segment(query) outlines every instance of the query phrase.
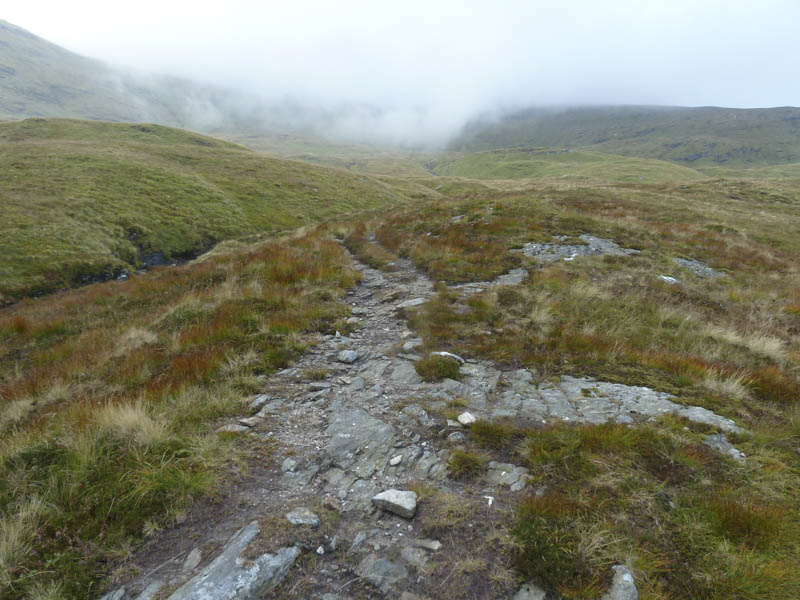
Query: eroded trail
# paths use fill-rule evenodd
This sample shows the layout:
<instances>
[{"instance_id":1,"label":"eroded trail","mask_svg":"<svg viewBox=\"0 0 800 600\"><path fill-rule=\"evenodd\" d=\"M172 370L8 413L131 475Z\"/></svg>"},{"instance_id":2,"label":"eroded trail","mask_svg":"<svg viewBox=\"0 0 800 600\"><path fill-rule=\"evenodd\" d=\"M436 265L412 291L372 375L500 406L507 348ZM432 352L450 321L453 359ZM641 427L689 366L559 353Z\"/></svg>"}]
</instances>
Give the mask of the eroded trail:
<instances>
[{"instance_id":1,"label":"eroded trail","mask_svg":"<svg viewBox=\"0 0 800 600\"><path fill-rule=\"evenodd\" d=\"M478 419L509 418L532 424L556 421L635 423L669 411L729 431L738 431L736 424L705 409L678 405L668 395L647 389L565 376L558 382L536 382L527 370L504 371L491 363L468 359L461 367L461 381L423 382L414 366L424 343L408 328L403 312L420 306L435 293L432 283L406 260L398 260L393 272L380 272L355 262L364 279L346 298L352 308L354 331L350 336L327 336L292 367L272 376L252 405L252 413L226 425L228 430L270 441L275 453L268 465L258 466L217 505L200 509L183 523L147 545L134 561L138 575L107 597L113 600L163 598L177 599L291 597L304 598L443 597L459 585L474 590L474 598L510 597L518 588L500 546L477 548L475 542L488 539L487 529L502 528L518 495L537 492L527 481L525 468L492 461L483 477L469 483L448 478L447 459L467 433L464 427L444 414L469 412ZM376 507L371 499L388 489L414 490L420 493L413 519ZM520 284L526 273L514 272L499 283ZM461 287L460 293L473 293L489 283ZM621 569L615 583L625 587L627 572ZM465 563L473 558L474 571Z\"/></svg>"}]
</instances>

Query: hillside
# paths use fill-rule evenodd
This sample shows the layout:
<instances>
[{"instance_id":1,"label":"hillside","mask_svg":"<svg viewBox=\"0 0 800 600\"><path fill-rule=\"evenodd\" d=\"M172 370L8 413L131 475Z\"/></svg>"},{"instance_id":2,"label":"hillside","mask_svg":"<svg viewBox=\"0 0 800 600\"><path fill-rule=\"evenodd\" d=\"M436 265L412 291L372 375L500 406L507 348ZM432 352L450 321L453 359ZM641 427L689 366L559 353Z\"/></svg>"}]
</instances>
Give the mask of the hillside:
<instances>
[{"instance_id":1,"label":"hillside","mask_svg":"<svg viewBox=\"0 0 800 600\"><path fill-rule=\"evenodd\" d=\"M0 212L3 234L0 240L0 298L7 301L26 294L39 293L134 270L149 262L195 255L220 240L257 233L274 233L347 213L404 201L408 194L434 194L430 189L406 185L402 193L389 183L343 171L262 156L240 146L188 132L155 125L137 125L79 121L32 119L0 124Z\"/></svg>"},{"instance_id":2,"label":"hillside","mask_svg":"<svg viewBox=\"0 0 800 600\"><path fill-rule=\"evenodd\" d=\"M10 23L0 20L0 119L22 119L32 117L58 117L112 121L151 122L173 126L208 130L224 123L228 126L252 125L253 116L244 108L253 104L231 91L174 77L138 74L114 68L99 61L75 54Z\"/></svg>"},{"instance_id":3,"label":"hillside","mask_svg":"<svg viewBox=\"0 0 800 600\"><path fill-rule=\"evenodd\" d=\"M795 186L768 180L606 184L590 181L518 180L510 191L462 179L450 197L394 205L382 184L342 172L262 158L236 146L166 128L60 121L27 121L3 130L21 145L15 160L24 167L33 155L57 177L30 170L14 185L42 193L70 187L66 199L110 189L71 210L30 201L39 216L29 233L64 218L90 235L102 230L98 207L150 215L153 234L160 216L174 229L269 224L260 192L304 211L313 186L361 206L372 199L380 208L271 239L226 244L190 263L66 291L0 309L0 592L2 600L85 599L196 598L207 581L226 590L227 598L416 597L507 600L523 588L533 598L675 598L789 600L800 595L800 494L800 304L800 194ZM113 174L103 170L100 154L112 162ZM288 225L298 214L276 212ZM319 216L341 207L326 203Z\"/></svg>"},{"instance_id":4,"label":"hillside","mask_svg":"<svg viewBox=\"0 0 800 600\"><path fill-rule=\"evenodd\" d=\"M520 150L497 150L467 153L444 153L431 158L424 163L437 175L469 177L479 179L563 178L595 179L600 181L666 183L704 179L704 175L692 169L664 161L622 156L596 152L539 148Z\"/></svg>"},{"instance_id":5,"label":"hillside","mask_svg":"<svg viewBox=\"0 0 800 600\"><path fill-rule=\"evenodd\" d=\"M517 147L538 147L579 148L607 153L658 159L675 162L693 167L719 165L782 164L800 162L800 108L736 109L710 107L694 108L670 107L587 107L566 109L532 109L519 112L494 120L478 120L467 126L460 136L450 143L451 150L470 151Z\"/></svg>"}]
</instances>

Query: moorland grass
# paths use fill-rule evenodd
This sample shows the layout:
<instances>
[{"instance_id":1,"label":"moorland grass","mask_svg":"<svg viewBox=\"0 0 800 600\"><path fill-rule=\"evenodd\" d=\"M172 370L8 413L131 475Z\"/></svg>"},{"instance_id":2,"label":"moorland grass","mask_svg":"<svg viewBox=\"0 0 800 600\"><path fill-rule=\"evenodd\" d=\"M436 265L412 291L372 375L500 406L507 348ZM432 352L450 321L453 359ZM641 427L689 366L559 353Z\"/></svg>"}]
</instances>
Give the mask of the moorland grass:
<instances>
[{"instance_id":1,"label":"moorland grass","mask_svg":"<svg viewBox=\"0 0 800 600\"><path fill-rule=\"evenodd\" d=\"M621 425L585 426L551 425L529 430L503 422L477 422L470 429L470 442L491 458L528 466L533 495L517 503L509 531L508 554L521 576L567 598L599 597L607 589L613 564L627 563L634 571L642 598L795 598L800 592L800 579L793 570L800 559L800 532L791 516L799 511L800 460L796 451L800 402L800 324L793 309L798 291L798 238L790 232L800 224L800 198L792 188L750 181L711 181L681 185L639 186L542 187L522 193L486 193L388 213L374 223L379 241L393 251L408 257L435 278L450 281L485 280L519 264L529 269L529 278L520 286L495 288L465 299L439 285L437 294L409 319L428 346L447 349L464 356L489 358L509 367L526 366L539 381L566 373L669 391L682 403L704 406L738 421L752 434L728 437L748 456L744 465L716 453L702 442L711 429L670 417L633 427ZM527 241L553 242L556 234L574 238L583 233L613 239L622 246L640 250L639 255L595 257L540 265L516 252ZM726 275L705 279L678 267L672 257L698 258ZM469 473L474 449L459 448L454 473ZM679 278L679 285L668 285L658 278L663 274ZM498 258L486 268L482 251Z\"/></svg>"},{"instance_id":2,"label":"moorland grass","mask_svg":"<svg viewBox=\"0 0 800 600\"><path fill-rule=\"evenodd\" d=\"M0 302L14 301L25 295L38 294L112 276L141 267L148 257L159 253L169 260L196 255L221 240L290 230L303 225L408 199L388 183L338 170L263 156L241 147L194 133L155 125L107 123L52 119L30 119L20 122L0 123L0 223Z\"/></svg>"},{"instance_id":3,"label":"moorland grass","mask_svg":"<svg viewBox=\"0 0 800 600\"><path fill-rule=\"evenodd\" d=\"M105 570L128 554L141 538L172 522L196 500L212 493L229 466L244 458L232 436L214 434L213 422L243 412L248 395L259 390L258 377L288 364L311 343L314 332L330 332L347 311L338 301L357 278L339 245L317 234L307 234L213 253L181 268L159 269L127 281L97 284L35 301L22 301L0 314L0 389L3 437L0 453L0 591L2 599L39 598L43 590L59 591L57 597L82 598L97 596Z\"/></svg>"}]
</instances>

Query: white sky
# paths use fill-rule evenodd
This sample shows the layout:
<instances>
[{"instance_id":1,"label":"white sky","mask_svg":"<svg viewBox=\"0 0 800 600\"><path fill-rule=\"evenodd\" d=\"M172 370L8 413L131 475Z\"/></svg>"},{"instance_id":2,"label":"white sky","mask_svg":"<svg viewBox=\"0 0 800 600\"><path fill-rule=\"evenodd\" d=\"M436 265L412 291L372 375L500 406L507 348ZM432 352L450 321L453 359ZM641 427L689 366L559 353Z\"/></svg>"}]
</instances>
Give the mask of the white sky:
<instances>
[{"instance_id":1,"label":"white sky","mask_svg":"<svg viewBox=\"0 0 800 600\"><path fill-rule=\"evenodd\" d=\"M636 104L713 105L742 107L800 105L800 0L597 0L393 1L382 0L202 1L141 0L134 2L79 0L39 2L19 0L4 6L0 17L71 50L118 64L233 86L274 99L290 97L313 106L335 107L343 103L366 103L394 111L398 124L449 130L477 111L540 104Z\"/></svg>"}]
</instances>

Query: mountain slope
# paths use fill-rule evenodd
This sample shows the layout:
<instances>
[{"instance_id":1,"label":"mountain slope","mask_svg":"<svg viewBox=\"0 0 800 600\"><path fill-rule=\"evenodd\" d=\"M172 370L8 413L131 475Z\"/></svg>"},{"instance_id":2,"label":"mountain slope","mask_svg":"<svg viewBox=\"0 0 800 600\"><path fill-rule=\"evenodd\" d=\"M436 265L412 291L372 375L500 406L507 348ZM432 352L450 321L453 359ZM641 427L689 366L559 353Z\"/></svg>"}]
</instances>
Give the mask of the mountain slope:
<instances>
[{"instance_id":1,"label":"mountain slope","mask_svg":"<svg viewBox=\"0 0 800 600\"><path fill-rule=\"evenodd\" d=\"M114 69L99 61L77 55L10 23L0 20L0 119L21 119L31 117L60 117L115 121L147 121L174 126L208 129L222 122L232 126L251 117L242 115L248 103L231 91L198 84L174 77L138 75Z\"/></svg>"},{"instance_id":2,"label":"mountain slope","mask_svg":"<svg viewBox=\"0 0 800 600\"><path fill-rule=\"evenodd\" d=\"M800 108L736 109L709 107L693 108L671 107L595 107L566 109L530 109L506 116L497 121L478 120L468 125L460 136L450 144L451 149L466 151L498 148L542 146L568 148L582 148L617 154L667 160L693 166L724 164L736 165L753 164L780 164L800 161Z\"/></svg>"},{"instance_id":3,"label":"mountain slope","mask_svg":"<svg viewBox=\"0 0 800 600\"><path fill-rule=\"evenodd\" d=\"M508 149L479 152L440 154L427 163L434 173L441 175L469 177L481 179L513 179L559 177L588 178L606 181L665 183L677 181L690 181L705 178L698 171L669 162L651 159L628 157L597 152L551 149Z\"/></svg>"},{"instance_id":4,"label":"mountain slope","mask_svg":"<svg viewBox=\"0 0 800 600\"><path fill-rule=\"evenodd\" d=\"M264 157L234 144L163 126L60 120L32 119L0 124L0 221L3 225L0 240L0 293L8 299L24 294L50 290L140 267L150 257L192 255L219 240L261 232L277 232L349 212L406 200L406 196L384 182L328 168Z\"/></svg>"}]
</instances>

